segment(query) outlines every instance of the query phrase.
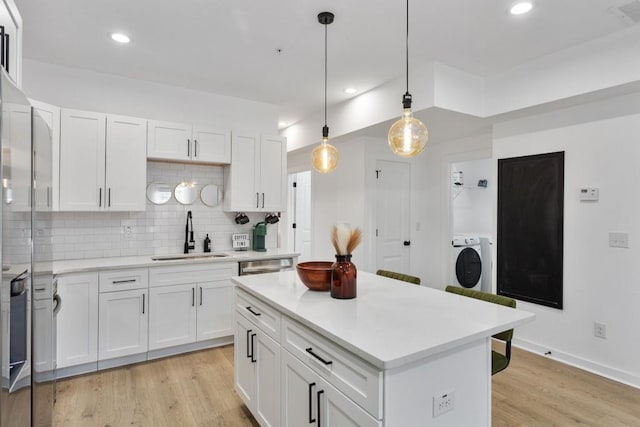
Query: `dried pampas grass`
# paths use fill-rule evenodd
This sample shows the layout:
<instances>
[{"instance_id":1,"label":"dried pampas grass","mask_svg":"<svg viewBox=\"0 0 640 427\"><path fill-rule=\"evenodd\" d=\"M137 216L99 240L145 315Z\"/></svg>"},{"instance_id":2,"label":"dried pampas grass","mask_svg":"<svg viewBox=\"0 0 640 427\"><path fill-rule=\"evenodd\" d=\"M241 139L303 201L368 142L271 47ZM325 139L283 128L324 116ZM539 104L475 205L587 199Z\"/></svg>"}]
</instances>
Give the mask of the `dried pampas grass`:
<instances>
[{"instance_id":1,"label":"dried pampas grass","mask_svg":"<svg viewBox=\"0 0 640 427\"><path fill-rule=\"evenodd\" d=\"M332 228L331 236L331 240L337 255L347 255L352 254L355 249L361 242L361 232L359 228L352 229L345 224L341 224Z\"/></svg>"}]
</instances>

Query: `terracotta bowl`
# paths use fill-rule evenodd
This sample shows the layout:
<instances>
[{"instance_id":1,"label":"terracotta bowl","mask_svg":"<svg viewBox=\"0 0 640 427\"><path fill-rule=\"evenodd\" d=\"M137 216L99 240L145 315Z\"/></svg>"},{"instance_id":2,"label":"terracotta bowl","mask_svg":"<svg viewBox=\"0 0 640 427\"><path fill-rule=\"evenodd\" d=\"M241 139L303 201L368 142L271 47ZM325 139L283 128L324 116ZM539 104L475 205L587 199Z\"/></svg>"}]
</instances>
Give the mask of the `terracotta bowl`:
<instances>
[{"instance_id":1,"label":"terracotta bowl","mask_svg":"<svg viewBox=\"0 0 640 427\"><path fill-rule=\"evenodd\" d=\"M309 262L302 262L297 264L297 269L298 275L305 286L314 291L330 291L331 275L331 267L334 262L328 261L311 261Z\"/></svg>"}]
</instances>

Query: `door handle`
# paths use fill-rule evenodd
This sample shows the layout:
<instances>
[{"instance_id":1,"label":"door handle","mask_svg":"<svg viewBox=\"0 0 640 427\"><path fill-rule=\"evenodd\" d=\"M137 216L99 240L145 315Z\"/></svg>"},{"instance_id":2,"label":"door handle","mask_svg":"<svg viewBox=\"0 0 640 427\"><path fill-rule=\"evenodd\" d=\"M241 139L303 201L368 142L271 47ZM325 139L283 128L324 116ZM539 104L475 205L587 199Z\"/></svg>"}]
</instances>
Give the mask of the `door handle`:
<instances>
[{"instance_id":1,"label":"door handle","mask_svg":"<svg viewBox=\"0 0 640 427\"><path fill-rule=\"evenodd\" d=\"M312 409L312 391L314 386L315 388L316 382L309 384L308 394L309 406L309 417L308 415L309 420L309 424L315 423L316 421L317 420L313 418Z\"/></svg>"},{"instance_id":2,"label":"door handle","mask_svg":"<svg viewBox=\"0 0 640 427\"><path fill-rule=\"evenodd\" d=\"M200 291L200 304L198 305L202 306L203 304L203 288L201 287L199 287Z\"/></svg>"},{"instance_id":3,"label":"door handle","mask_svg":"<svg viewBox=\"0 0 640 427\"><path fill-rule=\"evenodd\" d=\"M256 193L256 208L260 207L259 206L259 193Z\"/></svg>"},{"instance_id":4,"label":"door handle","mask_svg":"<svg viewBox=\"0 0 640 427\"><path fill-rule=\"evenodd\" d=\"M256 363L258 359L254 359L255 355L254 340L254 339L256 336L256 334L254 333L252 334L251 335L251 361L252 363Z\"/></svg>"},{"instance_id":5,"label":"door handle","mask_svg":"<svg viewBox=\"0 0 640 427\"><path fill-rule=\"evenodd\" d=\"M103 206L102 205L102 189L100 186L99 191L99 207Z\"/></svg>"},{"instance_id":6,"label":"door handle","mask_svg":"<svg viewBox=\"0 0 640 427\"><path fill-rule=\"evenodd\" d=\"M193 287L192 290L192 307L195 307L195 287Z\"/></svg>"},{"instance_id":7,"label":"door handle","mask_svg":"<svg viewBox=\"0 0 640 427\"><path fill-rule=\"evenodd\" d=\"M262 193L262 208L266 207L265 206L265 193Z\"/></svg>"},{"instance_id":8,"label":"door handle","mask_svg":"<svg viewBox=\"0 0 640 427\"><path fill-rule=\"evenodd\" d=\"M320 427L321 427L321 396L324 392L324 390L321 390L317 392L317 426Z\"/></svg>"},{"instance_id":9,"label":"door handle","mask_svg":"<svg viewBox=\"0 0 640 427\"><path fill-rule=\"evenodd\" d=\"M112 206L111 205L111 188L108 188L108 207Z\"/></svg>"},{"instance_id":10,"label":"door handle","mask_svg":"<svg viewBox=\"0 0 640 427\"><path fill-rule=\"evenodd\" d=\"M405 246L410 246L411 244L411 242L409 241L404 241L403 244Z\"/></svg>"},{"instance_id":11,"label":"door handle","mask_svg":"<svg viewBox=\"0 0 640 427\"><path fill-rule=\"evenodd\" d=\"M198 157L197 151L198 153L198 144L197 139L194 139L194 157L198 158L196 157Z\"/></svg>"},{"instance_id":12,"label":"door handle","mask_svg":"<svg viewBox=\"0 0 640 427\"><path fill-rule=\"evenodd\" d=\"M142 302L142 314L145 314L145 306L146 294L143 293L142 296L143 297Z\"/></svg>"},{"instance_id":13,"label":"door handle","mask_svg":"<svg viewBox=\"0 0 640 427\"><path fill-rule=\"evenodd\" d=\"M251 358L252 357L250 351L250 332L251 334L252 330L247 330L246 335L246 354L247 358Z\"/></svg>"},{"instance_id":14,"label":"door handle","mask_svg":"<svg viewBox=\"0 0 640 427\"><path fill-rule=\"evenodd\" d=\"M190 139L187 139L187 156L190 157L191 157L190 150Z\"/></svg>"}]
</instances>

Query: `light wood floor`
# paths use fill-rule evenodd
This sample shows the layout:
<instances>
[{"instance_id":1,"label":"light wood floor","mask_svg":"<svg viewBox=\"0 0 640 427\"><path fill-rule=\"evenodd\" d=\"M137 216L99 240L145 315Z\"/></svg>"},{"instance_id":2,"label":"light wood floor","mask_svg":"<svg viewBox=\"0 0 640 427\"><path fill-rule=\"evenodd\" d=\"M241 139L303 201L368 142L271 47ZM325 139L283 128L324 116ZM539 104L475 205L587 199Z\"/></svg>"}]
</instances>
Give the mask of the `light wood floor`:
<instances>
[{"instance_id":1,"label":"light wood floor","mask_svg":"<svg viewBox=\"0 0 640 427\"><path fill-rule=\"evenodd\" d=\"M94 426L120 427L125 425L162 427L167 426L258 426L233 390L233 347L227 346L59 381L54 423L55 427ZM493 426L600 426L604 427L625 426L640 426L640 390L635 389L525 351L514 349L511 366L493 377Z\"/></svg>"}]
</instances>

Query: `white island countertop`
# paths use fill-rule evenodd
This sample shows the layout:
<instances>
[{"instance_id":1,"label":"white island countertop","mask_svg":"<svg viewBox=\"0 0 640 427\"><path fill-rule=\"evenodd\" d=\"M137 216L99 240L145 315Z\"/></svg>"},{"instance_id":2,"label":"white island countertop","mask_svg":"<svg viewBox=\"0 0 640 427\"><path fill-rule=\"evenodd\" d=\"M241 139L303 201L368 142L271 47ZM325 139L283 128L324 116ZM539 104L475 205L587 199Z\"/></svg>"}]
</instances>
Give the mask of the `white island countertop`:
<instances>
[{"instance_id":1,"label":"white island countertop","mask_svg":"<svg viewBox=\"0 0 640 427\"><path fill-rule=\"evenodd\" d=\"M287 272L238 277L232 278L237 286L287 315L337 343L380 369L391 369L465 345L534 320L534 314L520 310L378 276L364 272L358 272L357 285L357 299L341 300L331 298L329 292L316 292L308 290L301 282L294 270Z\"/></svg>"}]
</instances>

